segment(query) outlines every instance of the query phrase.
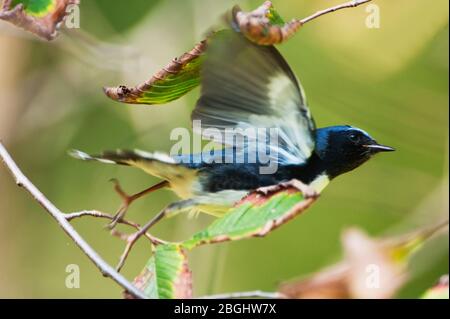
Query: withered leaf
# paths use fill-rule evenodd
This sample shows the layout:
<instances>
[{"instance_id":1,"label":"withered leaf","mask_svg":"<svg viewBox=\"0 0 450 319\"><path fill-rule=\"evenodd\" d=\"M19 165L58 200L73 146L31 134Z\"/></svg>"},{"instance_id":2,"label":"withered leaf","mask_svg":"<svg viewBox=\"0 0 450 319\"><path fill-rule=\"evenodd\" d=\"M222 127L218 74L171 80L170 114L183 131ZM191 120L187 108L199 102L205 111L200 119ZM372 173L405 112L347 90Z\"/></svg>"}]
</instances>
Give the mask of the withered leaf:
<instances>
[{"instance_id":1,"label":"withered leaf","mask_svg":"<svg viewBox=\"0 0 450 319\"><path fill-rule=\"evenodd\" d=\"M258 8L250 12L244 12L237 6L234 7L232 11L232 24L235 29L239 31L251 41L261 45L270 45L282 43L290 38L299 30L302 25L301 21L297 19L294 19L289 22L285 22L277 12L270 1L266 1Z\"/></svg>"}]
</instances>

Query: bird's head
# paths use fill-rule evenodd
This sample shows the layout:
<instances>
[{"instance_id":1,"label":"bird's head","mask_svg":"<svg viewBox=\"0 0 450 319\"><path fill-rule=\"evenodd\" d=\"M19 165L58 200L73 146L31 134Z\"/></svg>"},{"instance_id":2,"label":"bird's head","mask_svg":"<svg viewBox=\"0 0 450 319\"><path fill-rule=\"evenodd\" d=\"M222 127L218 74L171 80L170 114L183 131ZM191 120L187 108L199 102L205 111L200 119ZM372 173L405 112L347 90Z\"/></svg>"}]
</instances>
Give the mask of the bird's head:
<instances>
[{"instance_id":1,"label":"bird's head","mask_svg":"<svg viewBox=\"0 0 450 319\"><path fill-rule=\"evenodd\" d=\"M333 126L316 130L316 153L326 166L328 175L333 178L343 173L353 170L368 160L374 155L381 152L394 151L391 147L378 144L367 132L357 128L349 126Z\"/></svg>"}]
</instances>

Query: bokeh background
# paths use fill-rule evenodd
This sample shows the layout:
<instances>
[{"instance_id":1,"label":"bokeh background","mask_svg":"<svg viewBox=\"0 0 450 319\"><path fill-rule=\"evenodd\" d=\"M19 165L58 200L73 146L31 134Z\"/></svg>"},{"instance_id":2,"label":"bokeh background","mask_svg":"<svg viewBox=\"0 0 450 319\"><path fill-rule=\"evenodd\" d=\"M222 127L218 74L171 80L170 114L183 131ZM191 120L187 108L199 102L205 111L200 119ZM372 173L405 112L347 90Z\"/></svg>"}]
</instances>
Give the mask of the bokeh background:
<instances>
[{"instance_id":1,"label":"bokeh background","mask_svg":"<svg viewBox=\"0 0 450 319\"><path fill-rule=\"evenodd\" d=\"M338 260L341 255L340 235L345 228L357 226L374 236L395 234L432 224L448 215L448 0L377 0L381 13L380 29L367 29L365 6L328 15L309 24L290 40L279 48L301 80L318 126L352 124L369 131L378 141L396 147L398 152L381 155L356 171L338 178L326 189L318 202L304 214L266 237L199 248L189 254L196 295L257 289L274 290L279 282L310 273ZM64 32L55 42L46 43L0 20L0 136L26 174L58 207L67 212L94 208L113 213L120 203L108 179L116 177L131 194L157 181L135 169L76 161L65 153L73 147L92 152L108 149L136 147L147 150L170 151L169 133L173 127L190 127L189 116L198 95L198 89L179 100L163 106L133 106L116 103L106 98L100 88L120 84L135 85L145 80L174 57L190 49L220 17L223 12L238 3L246 10L256 8L262 1L168 0L135 0L131 1L81 0L81 29ZM110 280L105 279L44 211L23 191L16 187L4 168L0 168L0 297L69 298L121 298L121 289ZM411 280L397 296L405 298L418 296L448 270L448 235L433 239L412 261ZM75 222L76 229L111 263L115 264L125 244L102 228L106 221L87 218ZM153 229L156 235L169 240L183 239L212 221L206 215L195 219L180 216L161 223ZM343 1L274 0L274 5L285 19L307 16L317 10ZM175 197L168 191L159 191L134 204L128 214L131 219L143 223ZM123 271L130 280L140 272L150 255L149 243L142 239L132 253ZM80 265L81 285L80 289L67 289L65 284L67 264Z\"/></svg>"}]
</instances>

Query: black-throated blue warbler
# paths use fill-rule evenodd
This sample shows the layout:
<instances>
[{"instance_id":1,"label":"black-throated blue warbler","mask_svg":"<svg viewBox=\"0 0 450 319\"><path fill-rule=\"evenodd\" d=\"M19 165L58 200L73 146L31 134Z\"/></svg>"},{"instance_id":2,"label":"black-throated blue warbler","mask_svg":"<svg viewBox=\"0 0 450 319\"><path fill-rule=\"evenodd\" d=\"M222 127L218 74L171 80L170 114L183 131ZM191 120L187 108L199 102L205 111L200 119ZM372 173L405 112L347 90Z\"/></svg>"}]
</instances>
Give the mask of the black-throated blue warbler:
<instances>
[{"instance_id":1,"label":"black-throated blue warbler","mask_svg":"<svg viewBox=\"0 0 450 319\"><path fill-rule=\"evenodd\" d=\"M343 125L316 129L302 89L290 67L274 46L263 46L252 43L239 33L232 31L224 31L216 34L210 41L204 57L201 72L201 94L192 113L192 119L201 121L202 129L214 128L222 132L230 128L252 129L277 128L278 134L275 141L267 139L264 134L262 141L248 140L244 147L225 146L222 151L211 154L190 154L171 156L140 151L108 151L95 157L79 151L73 151L71 155L84 160L90 160L134 166L165 181L163 185L173 190L182 200L168 206L164 214L184 212L203 212L215 215L223 213L236 202L252 190L290 180L297 179L319 192L334 178L356 168L379 152L394 151L391 147L380 145L365 131L351 126ZM260 173L261 163L248 161L239 162L228 159L244 154L244 158L256 149L248 147L253 142L276 150L277 169L269 174Z\"/></svg>"}]
</instances>

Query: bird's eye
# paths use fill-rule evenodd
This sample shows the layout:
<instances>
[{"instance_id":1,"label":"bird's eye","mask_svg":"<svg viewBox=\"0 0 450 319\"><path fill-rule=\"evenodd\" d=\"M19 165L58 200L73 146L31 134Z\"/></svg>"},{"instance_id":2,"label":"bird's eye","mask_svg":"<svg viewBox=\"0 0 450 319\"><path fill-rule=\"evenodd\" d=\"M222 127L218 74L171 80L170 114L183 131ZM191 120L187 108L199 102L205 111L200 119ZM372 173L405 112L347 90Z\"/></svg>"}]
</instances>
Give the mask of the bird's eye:
<instances>
[{"instance_id":1,"label":"bird's eye","mask_svg":"<svg viewBox=\"0 0 450 319\"><path fill-rule=\"evenodd\" d=\"M354 133L353 133L349 135L349 139L354 143L358 143L360 140L360 136Z\"/></svg>"}]
</instances>

